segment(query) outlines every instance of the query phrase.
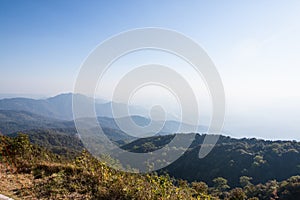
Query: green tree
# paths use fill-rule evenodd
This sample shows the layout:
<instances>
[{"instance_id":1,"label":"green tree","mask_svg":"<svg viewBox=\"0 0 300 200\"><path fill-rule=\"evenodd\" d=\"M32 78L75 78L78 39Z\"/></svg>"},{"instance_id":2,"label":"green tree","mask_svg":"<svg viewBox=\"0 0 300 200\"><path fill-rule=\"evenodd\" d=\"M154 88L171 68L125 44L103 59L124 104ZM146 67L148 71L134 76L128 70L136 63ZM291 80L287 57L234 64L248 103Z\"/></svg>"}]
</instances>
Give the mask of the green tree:
<instances>
[{"instance_id":1,"label":"green tree","mask_svg":"<svg viewBox=\"0 0 300 200\"><path fill-rule=\"evenodd\" d=\"M243 187L245 187L249 185L253 185L252 184L250 181L252 180L252 177L245 176L241 176L239 180L240 180L240 185Z\"/></svg>"},{"instance_id":2,"label":"green tree","mask_svg":"<svg viewBox=\"0 0 300 200\"><path fill-rule=\"evenodd\" d=\"M245 200L247 197L242 188L235 188L230 191L229 200Z\"/></svg>"},{"instance_id":3,"label":"green tree","mask_svg":"<svg viewBox=\"0 0 300 200\"><path fill-rule=\"evenodd\" d=\"M192 182L191 185L194 190L199 194L207 194L208 192L208 187L206 183L204 182Z\"/></svg>"},{"instance_id":4,"label":"green tree","mask_svg":"<svg viewBox=\"0 0 300 200\"><path fill-rule=\"evenodd\" d=\"M216 177L218 178L213 179L214 186L218 191L222 192L227 190L231 187L226 183L228 182L225 178L221 177Z\"/></svg>"}]
</instances>

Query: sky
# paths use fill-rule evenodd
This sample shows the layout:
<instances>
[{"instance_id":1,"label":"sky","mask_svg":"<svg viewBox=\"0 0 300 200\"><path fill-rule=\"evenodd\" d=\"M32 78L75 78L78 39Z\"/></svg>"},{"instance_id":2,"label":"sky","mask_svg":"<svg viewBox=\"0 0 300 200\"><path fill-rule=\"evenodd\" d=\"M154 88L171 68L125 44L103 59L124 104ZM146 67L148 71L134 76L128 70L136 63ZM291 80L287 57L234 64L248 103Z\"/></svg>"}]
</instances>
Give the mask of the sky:
<instances>
[{"instance_id":1,"label":"sky","mask_svg":"<svg viewBox=\"0 0 300 200\"><path fill-rule=\"evenodd\" d=\"M73 91L73 87L81 65L93 49L107 38L127 30L146 27L160 27L177 31L191 38L202 46L215 64L221 76L225 90L226 98L226 117L224 129L228 134L237 137L254 137L274 139L300 139L300 94L299 85L300 61L299 57L300 49L300 1L281 1L277 0L261 1L158 1L80 1L25 1L3 0L0 3L0 92L2 97L16 95L21 96L44 97ZM165 62L176 65L170 57L147 52L142 55L138 54L131 57L131 64L135 63L136 58L145 59L161 59ZM117 73L113 72L111 77L106 80L116 80ZM120 62L119 66L130 62L125 60ZM108 92L102 92L100 96L109 96ZM147 96L143 92L139 96ZM109 87L103 90L109 91Z\"/></svg>"}]
</instances>

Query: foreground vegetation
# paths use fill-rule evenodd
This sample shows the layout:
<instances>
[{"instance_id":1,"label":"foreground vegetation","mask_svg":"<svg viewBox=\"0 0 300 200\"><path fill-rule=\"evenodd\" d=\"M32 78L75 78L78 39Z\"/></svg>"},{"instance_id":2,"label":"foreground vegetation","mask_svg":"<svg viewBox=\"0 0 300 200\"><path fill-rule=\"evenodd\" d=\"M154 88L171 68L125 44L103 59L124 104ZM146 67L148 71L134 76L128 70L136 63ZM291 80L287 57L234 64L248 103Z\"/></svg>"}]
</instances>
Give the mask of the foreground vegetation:
<instances>
[{"instance_id":1,"label":"foreground vegetation","mask_svg":"<svg viewBox=\"0 0 300 200\"><path fill-rule=\"evenodd\" d=\"M199 192L196 187L190 187L183 181L176 181L167 176L159 176L156 174L146 174L148 175L133 174L117 171L107 166L93 157L87 151L82 151L81 155L72 160L68 160L50 152L43 148L31 144L27 135L20 135L12 139L1 135L0 149L1 155L2 176L9 174L15 175L16 179L20 174L27 177L27 184L23 187L18 188L13 191L0 191L6 194L11 194L22 199L118 199L211 199L209 195ZM17 179L12 181L18 182Z\"/></svg>"},{"instance_id":2,"label":"foreground vegetation","mask_svg":"<svg viewBox=\"0 0 300 200\"><path fill-rule=\"evenodd\" d=\"M252 184L252 178L247 176L243 176L239 178L240 186L235 188L231 188L227 180L221 177L214 178L210 187L205 182L189 182L179 179L174 179L167 175L147 174L134 174L117 171L109 167L104 163L97 160L84 150L79 155L70 158L56 154L42 147L31 144L28 135L21 134L14 138L4 136L0 136L0 175L1 179L0 188L0 192L18 199L127 199L215 199L241 200L248 199L254 200L260 199L264 200L277 199L295 200L300 198L300 176L295 176L279 182L275 180L270 180L263 184Z\"/></svg>"}]
</instances>

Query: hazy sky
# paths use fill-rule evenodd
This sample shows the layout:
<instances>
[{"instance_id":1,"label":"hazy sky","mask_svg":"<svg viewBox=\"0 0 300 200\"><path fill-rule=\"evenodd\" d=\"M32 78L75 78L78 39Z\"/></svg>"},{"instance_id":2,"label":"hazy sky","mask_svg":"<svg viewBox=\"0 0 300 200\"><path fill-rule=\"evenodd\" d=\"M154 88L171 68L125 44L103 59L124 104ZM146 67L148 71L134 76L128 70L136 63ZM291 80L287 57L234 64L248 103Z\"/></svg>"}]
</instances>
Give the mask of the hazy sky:
<instances>
[{"instance_id":1,"label":"hazy sky","mask_svg":"<svg viewBox=\"0 0 300 200\"><path fill-rule=\"evenodd\" d=\"M29 94L49 96L64 92L71 92L81 64L91 51L101 42L107 38L120 32L135 28L148 27L160 27L176 30L192 38L202 46L215 63L222 78L225 89L227 101L227 118L225 122L225 128L232 136L254 136L266 138L279 138L300 139L300 80L299 76L300 72L300 1L279 1L274 0L266 1L223 1L106 1L61 1L14 1L2 0L0 6L0 94Z\"/></svg>"}]
</instances>

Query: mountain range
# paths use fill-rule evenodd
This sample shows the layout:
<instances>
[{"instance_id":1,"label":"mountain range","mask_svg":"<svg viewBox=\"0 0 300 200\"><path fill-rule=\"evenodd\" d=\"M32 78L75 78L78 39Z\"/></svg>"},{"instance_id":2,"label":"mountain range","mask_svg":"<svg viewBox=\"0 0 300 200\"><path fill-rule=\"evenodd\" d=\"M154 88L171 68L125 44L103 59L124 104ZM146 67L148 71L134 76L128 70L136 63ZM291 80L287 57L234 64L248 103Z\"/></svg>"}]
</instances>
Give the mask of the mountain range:
<instances>
[{"instance_id":1,"label":"mountain range","mask_svg":"<svg viewBox=\"0 0 300 200\"><path fill-rule=\"evenodd\" d=\"M75 126L73 121L72 102L72 93L62 94L50 98L44 99L17 98L3 99L0 100L0 130L5 134L21 131L39 128L74 128ZM128 117L139 126L146 126L151 122L154 124L164 124L161 130L157 134L163 135L177 132L181 127L180 132L188 133L192 131L201 132L206 132L208 127L202 126L196 126L185 123L182 123L176 120L168 120L164 122L149 119L146 114L150 112L144 108L137 106L128 106L131 111L131 113L135 113L139 115L125 116L118 119L126 121ZM100 99L95 100L95 108L98 118L98 120L102 127L119 130L121 130L113 117L112 109L111 108L113 103L116 108L128 105L112 102L107 102ZM84 95L76 94L76 98L78 98L85 104L89 104L94 103L93 99ZM86 122L90 121L87 117ZM130 127L126 128L130 130Z\"/></svg>"},{"instance_id":2,"label":"mountain range","mask_svg":"<svg viewBox=\"0 0 300 200\"><path fill-rule=\"evenodd\" d=\"M190 181L204 181L212 185L215 177L222 177L226 178L231 186L239 186L239 178L243 176L251 177L254 184L262 183L272 179L283 180L289 177L300 173L300 143L295 141L269 141L254 139L234 139L229 137L221 136L217 144L209 155L201 160L198 157L199 148L201 148L205 134L197 134L194 140L187 151L177 160L161 170L159 173L167 173L174 177L184 179ZM14 137L20 132L27 134L33 143L43 146L52 151L61 155L70 156L77 155L84 147L79 138L72 116L72 94L63 94L52 98L37 100L24 98L0 99L0 130L2 134L8 135ZM119 128L115 120L111 115L110 104L113 102L105 102L97 101L96 106L99 114L98 121L107 137L123 149L133 152L150 152L160 148L170 142L180 125L182 125L184 134L196 129L198 133L206 133L207 127L201 126L197 127L174 120L166 120L163 127L155 136L144 138L137 138L126 133ZM146 126L152 121L148 117L134 115L132 116L124 116L123 119L130 119L140 126ZM87 102L91 102L91 98L81 95L80 98ZM90 122L90 118L80 119L86 123ZM95 127L91 126L91 131L95 131ZM155 120L151 123L161 123ZM167 162L167 161L161 160L162 163Z\"/></svg>"},{"instance_id":3,"label":"mountain range","mask_svg":"<svg viewBox=\"0 0 300 200\"><path fill-rule=\"evenodd\" d=\"M6 110L25 111L51 118L54 118L64 120L73 120L72 103L73 93L68 93L66 94L60 94L56 96L44 99L17 98L6 98L0 100L0 110ZM100 99L95 99L95 108L98 117L99 116L112 117L113 115L111 111L111 104L114 102L108 102L104 100ZM89 104L94 103L94 99L80 94L76 94L75 97L77 98L85 104ZM145 113L146 111L139 107L130 107L136 112ZM123 104L113 103L118 106Z\"/></svg>"}]
</instances>

